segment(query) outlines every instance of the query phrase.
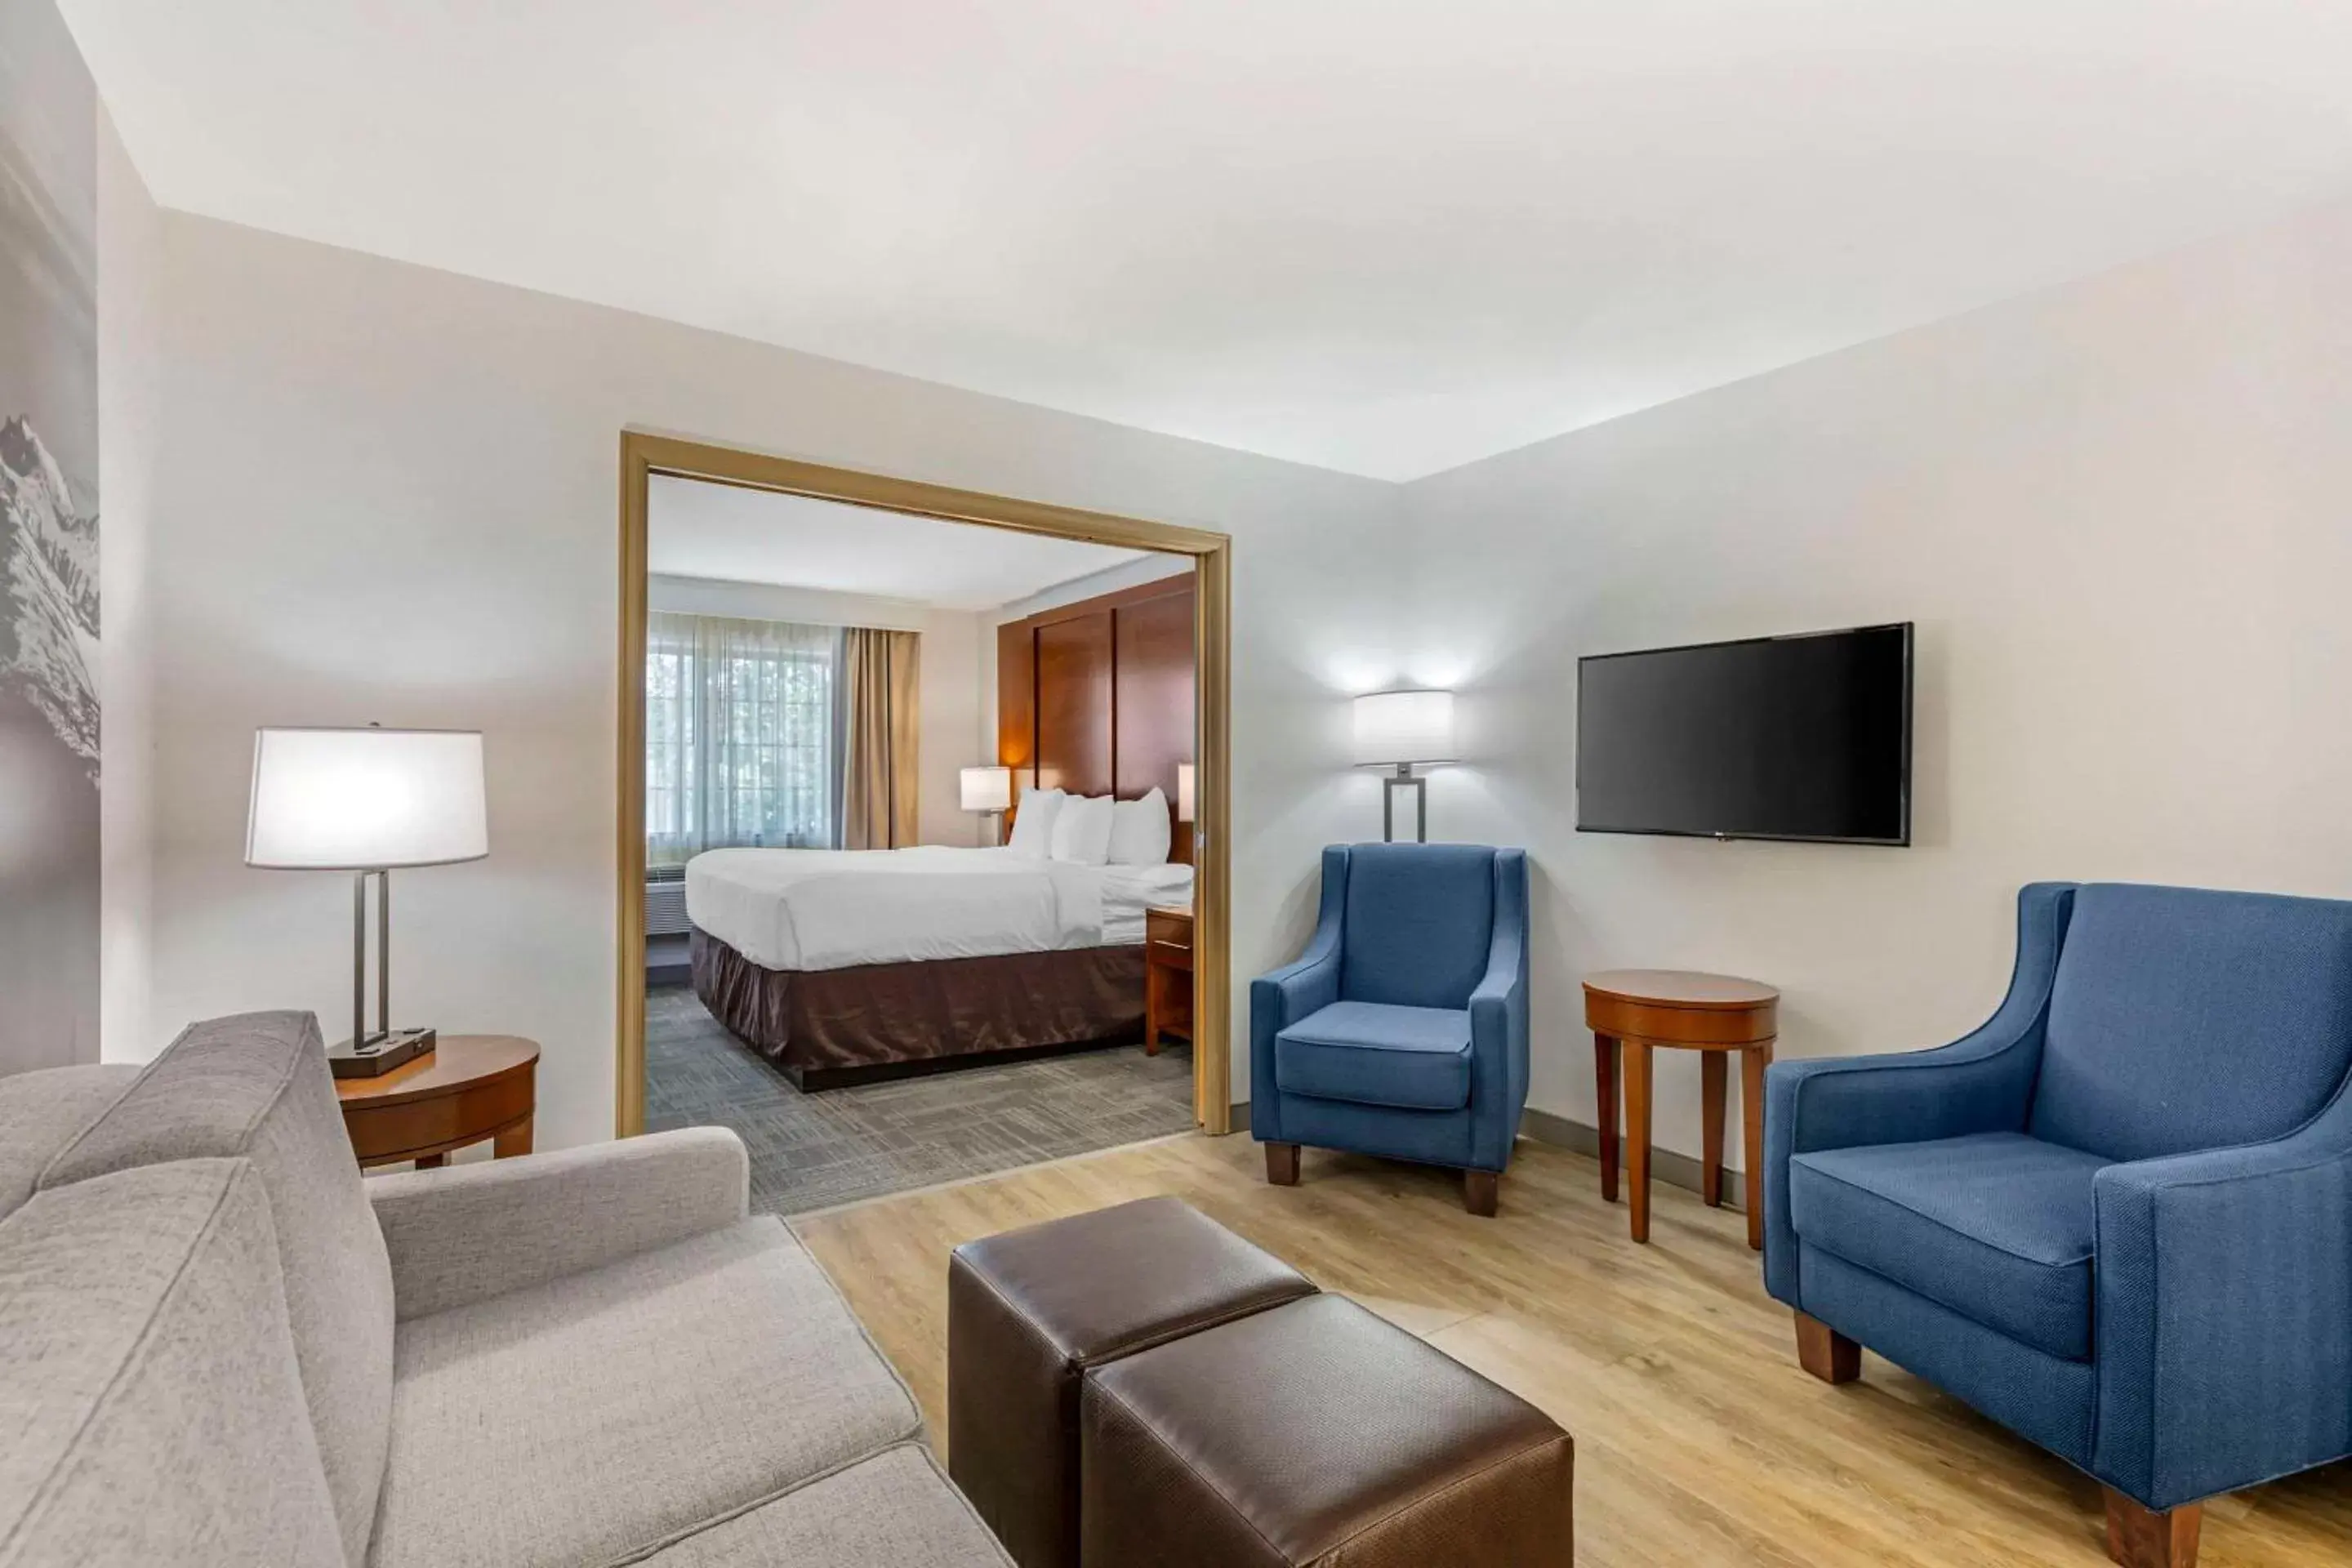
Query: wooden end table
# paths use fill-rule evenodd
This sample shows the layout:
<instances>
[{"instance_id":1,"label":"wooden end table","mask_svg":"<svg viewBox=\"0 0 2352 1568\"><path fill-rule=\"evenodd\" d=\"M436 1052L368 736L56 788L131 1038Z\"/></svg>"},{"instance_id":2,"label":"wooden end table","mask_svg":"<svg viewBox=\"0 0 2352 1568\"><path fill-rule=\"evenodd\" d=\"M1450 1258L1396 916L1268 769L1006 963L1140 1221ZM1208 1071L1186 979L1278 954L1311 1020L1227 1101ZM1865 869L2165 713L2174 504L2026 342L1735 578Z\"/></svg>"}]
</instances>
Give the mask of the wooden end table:
<instances>
[{"instance_id":1,"label":"wooden end table","mask_svg":"<svg viewBox=\"0 0 2352 1568\"><path fill-rule=\"evenodd\" d=\"M535 1112L535 1068L541 1053L537 1042L514 1036L441 1036L434 1051L373 1079L338 1079L334 1083L355 1154L362 1168L413 1161L419 1169L441 1166L451 1151L487 1140L494 1141L496 1158L530 1152Z\"/></svg>"},{"instance_id":2,"label":"wooden end table","mask_svg":"<svg viewBox=\"0 0 2352 1568\"><path fill-rule=\"evenodd\" d=\"M1624 1047L1623 1066L1631 1236L1637 1244L1649 1241L1652 1121L1652 1050L1660 1047L1701 1051L1704 1152L1701 1195L1711 1207L1720 1205L1727 1054L1741 1055L1746 1211L1750 1248L1762 1247L1763 1082L1777 1035L1777 989L1755 981L1696 972L1624 969L1593 974L1584 981L1587 1021L1594 1035L1601 1142L1601 1187L1604 1201L1616 1201L1619 1162L1617 1089L1620 1047Z\"/></svg>"},{"instance_id":3,"label":"wooden end table","mask_svg":"<svg viewBox=\"0 0 2352 1568\"><path fill-rule=\"evenodd\" d=\"M1191 1036L1193 917L1190 906L1146 908L1145 1048L1148 1055L1158 1055L1163 1032L1174 1033L1190 1041Z\"/></svg>"}]
</instances>

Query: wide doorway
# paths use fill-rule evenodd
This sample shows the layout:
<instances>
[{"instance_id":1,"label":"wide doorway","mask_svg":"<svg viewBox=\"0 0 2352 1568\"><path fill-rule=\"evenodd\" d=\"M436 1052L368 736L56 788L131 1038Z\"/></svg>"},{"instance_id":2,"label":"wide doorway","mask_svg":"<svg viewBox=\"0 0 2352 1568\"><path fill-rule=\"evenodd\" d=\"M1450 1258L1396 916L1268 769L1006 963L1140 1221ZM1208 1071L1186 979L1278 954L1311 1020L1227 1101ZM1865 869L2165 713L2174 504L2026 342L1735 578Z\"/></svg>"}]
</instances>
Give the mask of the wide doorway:
<instances>
[{"instance_id":1,"label":"wide doorway","mask_svg":"<svg viewBox=\"0 0 2352 1568\"><path fill-rule=\"evenodd\" d=\"M632 433L624 437L618 1131L725 1124L745 1139L756 1210L797 1215L1184 1131L1227 1130L1230 1072L1223 975L1225 541L1217 534L914 484Z\"/></svg>"}]
</instances>

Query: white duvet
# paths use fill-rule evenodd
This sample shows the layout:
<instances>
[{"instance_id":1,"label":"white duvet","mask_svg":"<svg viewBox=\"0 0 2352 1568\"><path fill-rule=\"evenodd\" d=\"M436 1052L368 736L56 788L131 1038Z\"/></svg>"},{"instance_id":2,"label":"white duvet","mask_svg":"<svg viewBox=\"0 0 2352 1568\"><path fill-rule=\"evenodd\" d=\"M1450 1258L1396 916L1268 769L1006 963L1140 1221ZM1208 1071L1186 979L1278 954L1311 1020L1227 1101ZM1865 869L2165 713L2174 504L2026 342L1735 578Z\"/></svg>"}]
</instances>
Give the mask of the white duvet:
<instances>
[{"instance_id":1,"label":"white duvet","mask_svg":"<svg viewBox=\"0 0 2352 1568\"><path fill-rule=\"evenodd\" d=\"M747 848L708 851L688 862L686 903L691 923L764 968L785 970L821 970L870 964L1141 942L1146 905L1186 902L1193 881L1189 865L1086 867L1016 854L1008 849L927 846L897 850L851 851Z\"/></svg>"}]
</instances>

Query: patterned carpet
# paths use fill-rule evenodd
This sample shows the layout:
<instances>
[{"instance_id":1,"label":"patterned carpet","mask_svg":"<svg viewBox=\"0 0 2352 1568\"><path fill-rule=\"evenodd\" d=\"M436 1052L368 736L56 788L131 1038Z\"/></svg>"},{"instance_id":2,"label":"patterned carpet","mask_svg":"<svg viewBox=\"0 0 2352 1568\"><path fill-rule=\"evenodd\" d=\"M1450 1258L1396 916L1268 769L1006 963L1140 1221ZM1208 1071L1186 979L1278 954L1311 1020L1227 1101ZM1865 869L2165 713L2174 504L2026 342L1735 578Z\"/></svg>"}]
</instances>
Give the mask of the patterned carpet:
<instances>
[{"instance_id":1,"label":"patterned carpet","mask_svg":"<svg viewBox=\"0 0 2352 1568\"><path fill-rule=\"evenodd\" d=\"M709 1015L688 986L652 987L647 995L648 1130L716 1123L736 1130L751 1150L752 1209L791 1215L1184 1131L1192 1125L1190 1048L1172 1040L1153 1058L1138 1045L804 1095Z\"/></svg>"}]
</instances>

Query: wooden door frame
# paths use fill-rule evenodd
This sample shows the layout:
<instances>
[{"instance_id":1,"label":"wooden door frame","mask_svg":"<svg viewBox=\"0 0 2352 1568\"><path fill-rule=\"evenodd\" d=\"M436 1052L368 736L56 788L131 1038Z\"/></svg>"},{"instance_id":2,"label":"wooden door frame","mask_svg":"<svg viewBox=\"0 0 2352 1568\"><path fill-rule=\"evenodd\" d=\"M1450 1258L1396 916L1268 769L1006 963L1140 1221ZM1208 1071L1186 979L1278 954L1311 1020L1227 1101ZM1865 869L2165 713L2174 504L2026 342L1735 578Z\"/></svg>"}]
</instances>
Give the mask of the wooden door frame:
<instances>
[{"instance_id":1,"label":"wooden door frame","mask_svg":"<svg viewBox=\"0 0 2352 1568\"><path fill-rule=\"evenodd\" d=\"M644 724L650 479L659 474L1030 533L1190 556L1195 570L1196 722L1193 1053L1195 1123L1213 1135L1231 1131L1229 764L1231 538L1224 533L909 480L626 428L620 441L616 879L616 1135L627 1138L643 1132L646 1103L644 879L646 871Z\"/></svg>"}]
</instances>

